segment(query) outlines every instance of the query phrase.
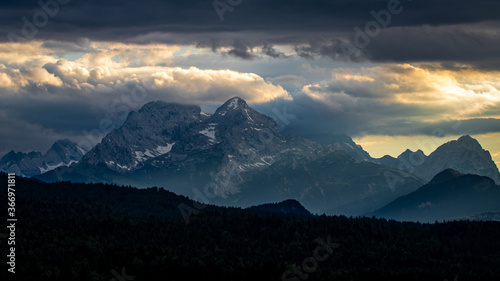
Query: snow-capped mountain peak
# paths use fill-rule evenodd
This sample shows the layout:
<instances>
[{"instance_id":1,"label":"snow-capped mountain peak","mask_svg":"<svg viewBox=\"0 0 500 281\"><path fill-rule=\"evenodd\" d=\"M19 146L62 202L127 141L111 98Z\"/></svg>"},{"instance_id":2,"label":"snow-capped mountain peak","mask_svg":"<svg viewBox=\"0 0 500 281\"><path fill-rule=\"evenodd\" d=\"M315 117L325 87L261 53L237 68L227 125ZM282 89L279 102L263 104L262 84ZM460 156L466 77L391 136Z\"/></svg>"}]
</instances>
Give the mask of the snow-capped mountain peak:
<instances>
[{"instance_id":1,"label":"snow-capped mountain peak","mask_svg":"<svg viewBox=\"0 0 500 281\"><path fill-rule=\"evenodd\" d=\"M167 103L162 101L154 101L146 104L137 112L131 112L122 126L106 135L100 143L84 156L83 161L88 164L93 165L104 163L111 169L117 171L129 172L141 168L147 160L169 153L173 149L178 142L190 134L192 128L197 127L210 117L206 114L202 114L200 106Z\"/></svg>"},{"instance_id":2,"label":"snow-capped mountain peak","mask_svg":"<svg viewBox=\"0 0 500 281\"><path fill-rule=\"evenodd\" d=\"M177 167L183 163L202 163L206 160L200 160L201 155L222 153L222 157L217 164L217 170L212 172L214 187L220 195L228 194L236 192L235 188L240 180L239 173L267 167L279 159L280 153L288 148L286 139L278 131L276 122L270 117L256 111L247 104L243 99L236 97L230 99L217 109L214 115L203 114L198 106L172 104L161 102L152 102L143 106L139 111L130 113L128 118L120 128L109 133L97 146L84 156L82 165L96 166L102 163L115 172L127 174L140 170L147 175L151 169L161 169L161 167Z\"/></svg>"},{"instance_id":3,"label":"snow-capped mountain peak","mask_svg":"<svg viewBox=\"0 0 500 281\"><path fill-rule=\"evenodd\" d=\"M235 113L236 112L248 111L249 107L245 100L242 99L238 97L233 97L227 101L221 106L216 110L215 115L224 116L227 114L231 115Z\"/></svg>"}]
</instances>

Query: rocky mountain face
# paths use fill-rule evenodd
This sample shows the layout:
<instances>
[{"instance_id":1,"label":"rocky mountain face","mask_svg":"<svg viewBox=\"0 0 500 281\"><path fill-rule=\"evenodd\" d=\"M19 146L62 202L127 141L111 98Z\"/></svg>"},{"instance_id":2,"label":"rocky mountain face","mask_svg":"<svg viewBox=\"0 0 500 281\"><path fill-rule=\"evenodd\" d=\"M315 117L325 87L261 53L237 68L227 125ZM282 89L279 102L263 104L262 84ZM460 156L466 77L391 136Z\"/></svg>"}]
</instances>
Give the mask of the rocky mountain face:
<instances>
[{"instance_id":1,"label":"rocky mountain face","mask_svg":"<svg viewBox=\"0 0 500 281\"><path fill-rule=\"evenodd\" d=\"M169 152L175 144L195 127L199 126L208 116L203 115L199 107L164 103L159 101L148 103L137 112L131 112L124 123L121 127L112 131L103 138L103 140L92 149L83 157L82 162L91 165L105 164L109 169L119 172L130 172L141 168L147 160ZM209 141L199 143L195 142L191 145L206 146Z\"/></svg>"},{"instance_id":2,"label":"rocky mountain face","mask_svg":"<svg viewBox=\"0 0 500 281\"><path fill-rule=\"evenodd\" d=\"M288 142L278 131L276 123L273 119L254 110L241 98L232 98L225 103L212 115L201 112L200 107L156 102L148 103L140 110L130 114L122 127L109 133L97 146L84 156L79 166L106 167L114 172L136 180L141 186L150 184L165 185L164 177L168 177L170 182L177 185L194 184L191 180L186 181L184 175L201 173L200 177L211 177L210 188L216 195L224 196L238 192L237 186L241 181L240 174L246 171L260 169L274 163L281 152L288 149L299 151L315 145L311 142L297 138L291 138ZM157 177L151 177L157 172Z\"/></svg>"},{"instance_id":3,"label":"rocky mountain face","mask_svg":"<svg viewBox=\"0 0 500 281\"><path fill-rule=\"evenodd\" d=\"M372 157L359 145L354 142L349 136L345 135L333 135L329 137L330 143L326 144L326 148L328 152L337 151L343 151L345 152L359 162L366 161L372 161Z\"/></svg>"},{"instance_id":4,"label":"rocky mountain face","mask_svg":"<svg viewBox=\"0 0 500 281\"><path fill-rule=\"evenodd\" d=\"M498 184L500 184L500 173L489 152L481 147L478 141L469 136L462 136L457 140L446 143L437 148L434 152L427 156L420 150L413 152L409 150L406 151L396 158L385 156L379 159L374 159L378 163L412 173L429 182L435 175L444 170L450 168L465 174L474 174L486 176L492 179Z\"/></svg>"},{"instance_id":5,"label":"rocky mountain face","mask_svg":"<svg viewBox=\"0 0 500 281\"><path fill-rule=\"evenodd\" d=\"M415 173L415 167L422 165L427 157L420 149L414 152L408 149L396 158L387 155L381 158L371 160L374 162L387 166L413 173Z\"/></svg>"},{"instance_id":6,"label":"rocky mountain face","mask_svg":"<svg viewBox=\"0 0 500 281\"><path fill-rule=\"evenodd\" d=\"M306 208L314 213L339 214L356 216L364 214L388 203L400 196L408 194L423 185L423 181L414 175L370 162L359 162L344 151L338 150L326 154L314 160L302 159L293 155L287 155L266 169L255 173L247 173L237 201L240 205L247 206L263 200L259 194L265 194L268 201L278 202L288 198L299 200ZM396 183L393 187L389 183L385 175L389 173L396 173L404 177L404 181Z\"/></svg>"},{"instance_id":7,"label":"rocky mountain face","mask_svg":"<svg viewBox=\"0 0 500 281\"><path fill-rule=\"evenodd\" d=\"M85 153L86 151L75 143L68 140L57 140L52 146L45 155L39 152L34 152L24 153L11 151L0 159L0 171L16 173L18 175L28 177L41 174L61 166L68 166L79 161Z\"/></svg>"},{"instance_id":8,"label":"rocky mountain face","mask_svg":"<svg viewBox=\"0 0 500 281\"><path fill-rule=\"evenodd\" d=\"M498 168L495 164L489 152L483 149L477 140L474 139L469 136L462 136L457 140L446 143L439 147L425 159L422 165L417 167L415 173L425 180L428 180L435 176L438 172L448 168L453 169L465 174L475 174L488 177L494 180L496 183L500 183L500 174Z\"/></svg>"},{"instance_id":9,"label":"rocky mountain face","mask_svg":"<svg viewBox=\"0 0 500 281\"><path fill-rule=\"evenodd\" d=\"M201 194L209 203L244 206L294 199L304 202L316 212L326 212L337 213L345 211L353 215L372 210L402 195L414 190L424 183L411 174L401 171L396 171L409 181L391 187L384 174L395 169L364 161L370 156L347 136L338 136L334 142L325 146L297 136L283 136L278 130L276 122L271 118L254 110L241 98L232 98L219 107L214 114L203 113L199 107L158 102L149 103L137 112L131 112L122 127L111 132L95 147L84 156L77 166L69 168L61 168L37 178L47 181L68 180L94 182L109 182L142 187L153 186L162 186L177 193L192 196ZM361 202L363 206L359 209L356 204Z\"/></svg>"},{"instance_id":10,"label":"rocky mountain face","mask_svg":"<svg viewBox=\"0 0 500 281\"><path fill-rule=\"evenodd\" d=\"M363 161L369 161L374 162L373 158L359 145L354 142L351 137L344 134L338 134L326 132L321 132L323 133L301 135L302 137L315 142L323 146L328 152L339 151L344 151L356 160L360 162ZM282 134L293 134L293 131L288 130L285 128L282 132Z\"/></svg>"},{"instance_id":11,"label":"rocky mountain face","mask_svg":"<svg viewBox=\"0 0 500 281\"><path fill-rule=\"evenodd\" d=\"M137 112L132 112L120 128L112 131L74 166L60 168L36 177L45 181L70 180L80 182L105 182L142 187L159 186L179 194L193 196L206 203L247 207L255 205L292 199L299 201L309 210L315 213L361 215L375 210L394 200L415 190L425 183L418 175L426 178L436 170L444 169L453 164L461 170L485 173L491 171L482 167L485 151L466 136L456 141L465 145L445 144L427 158L422 151L412 152L408 150L397 158L385 157L381 159L374 159L348 136L334 136L329 144L324 145L296 136L283 136L278 130L276 122L271 118L254 110L242 99L236 97L227 101L212 114L203 113L199 106L172 104L158 101L146 104Z\"/></svg>"},{"instance_id":12,"label":"rocky mountain face","mask_svg":"<svg viewBox=\"0 0 500 281\"><path fill-rule=\"evenodd\" d=\"M437 175L427 184L415 191L405 196L399 198L373 213L376 216L400 220L404 220L426 222L430 222L455 219L459 218L481 216L481 214L499 212L500 210L500 186L496 185L493 180L487 177L469 174L465 175L451 169L446 169Z\"/></svg>"}]
</instances>

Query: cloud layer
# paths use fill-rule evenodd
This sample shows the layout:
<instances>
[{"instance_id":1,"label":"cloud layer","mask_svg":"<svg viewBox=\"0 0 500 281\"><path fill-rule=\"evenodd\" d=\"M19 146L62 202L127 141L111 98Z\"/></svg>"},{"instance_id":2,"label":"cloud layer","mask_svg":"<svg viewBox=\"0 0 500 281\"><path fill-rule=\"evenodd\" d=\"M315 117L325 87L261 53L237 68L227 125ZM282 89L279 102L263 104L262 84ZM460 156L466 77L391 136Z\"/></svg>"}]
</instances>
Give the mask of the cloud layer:
<instances>
[{"instance_id":1,"label":"cloud layer","mask_svg":"<svg viewBox=\"0 0 500 281\"><path fill-rule=\"evenodd\" d=\"M229 9L217 12L213 1L138 1L23 0L0 3L0 94L0 115L5 128L0 135L12 137L2 142L1 154L12 148L26 150L25 132L30 131L42 148L59 137L80 138L83 130L99 129L103 120L110 120L115 127L122 122L128 112L151 100L159 99L172 102L198 104L209 110L233 96L240 96L260 110L276 119L285 133L308 135L348 134L352 136L379 135L431 135L440 130L447 134L486 134L499 131L500 45L500 2L491 0L468 1L458 0L430 1L365 0L311 1L286 0L220 1L231 4Z\"/></svg>"},{"instance_id":2,"label":"cloud layer","mask_svg":"<svg viewBox=\"0 0 500 281\"><path fill-rule=\"evenodd\" d=\"M452 71L437 66L401 64L384 64L378 66L362 68L356 71L340 68L331 72L331 79L303 86L302 96L296 96L293 102L288 103L288 113L297 116L285 130L291 133L299 133L308 136L342 133L353 136L376 135L444 135L479 134L500 132L500 77L498 72L480 72L468 70Z\"/></svg>"},{"instance_id":3,"label":"cloud layer","mask_svg":"<svg viewBox=\"0 0 500 281\"><path fill-rule=\"evenodd\" d=\"M148 0L139 2L130 0L116 1L42 0L40 5L35 1L1 2L0 8L3 12L0 23L5 36L1 37L4 41L43 40L67 41L76 43L58 46L65 51L77 48L86 48L81 43L87 38L93 41L109 41L145 44L158 43L174 45L194 45L216 51L226 47L230 49L219 53L237 56L243 59L254 59L261 55L283 60L287 55L274 49L273 45L289 45L297 50L296 55L304 57L325 57L335 60L365 60L381 62L388 61L406 62L411 61L432 61L465 62L483 68L500 68L500 50L496 47L500 41L500 34L498 34L500 2L492 0L469 1L465 0L446 1L350 0L329 1L313 0L307 2L295 0L279 0L269 1L259 0L239 2L223 12L225 21L221 21L212 1L199 0L181 1L162 1ZM252 53L256 46L263 51L259 54ZM368 40L368 44L357 44Z\"/></svg>"}]
</instances>

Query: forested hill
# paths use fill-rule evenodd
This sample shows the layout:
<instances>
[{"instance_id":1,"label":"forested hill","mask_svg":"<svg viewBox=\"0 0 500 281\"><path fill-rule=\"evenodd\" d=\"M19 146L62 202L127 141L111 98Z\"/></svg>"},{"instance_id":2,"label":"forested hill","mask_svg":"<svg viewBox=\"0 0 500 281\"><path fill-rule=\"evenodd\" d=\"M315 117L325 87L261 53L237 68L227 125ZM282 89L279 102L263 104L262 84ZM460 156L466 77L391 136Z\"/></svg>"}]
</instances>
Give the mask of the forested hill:
<instances>
[{"instance_id":1,"label":"forested hill","mask_svg":"<svg viewBox=\"0 0 500 281\"><path fill-rule=\"evenodd\" d=\"M205 207L195 204L187 198L156 188L142 190L101 184L44 183L18 178L16 185L16 208L18 221L16 231L16 273L13 279L5 262L0 263L1 280L103 280L294 280L451 280L458 276L460 280L496 280L500 274L500 222L454 222L439 224L404 223L370 218L348 218L341 216L304 216L209 206ZM179 206L195 212L189 216L188 224L181 214ZM2 255L7 252L7 244L2 237L1 249ZM8 180L3 173L0 179L4 191ZM0 196L6 206L6 192L2 192ZM1 221L4 230L6 220Z\"/></svg>"}]
</instances>

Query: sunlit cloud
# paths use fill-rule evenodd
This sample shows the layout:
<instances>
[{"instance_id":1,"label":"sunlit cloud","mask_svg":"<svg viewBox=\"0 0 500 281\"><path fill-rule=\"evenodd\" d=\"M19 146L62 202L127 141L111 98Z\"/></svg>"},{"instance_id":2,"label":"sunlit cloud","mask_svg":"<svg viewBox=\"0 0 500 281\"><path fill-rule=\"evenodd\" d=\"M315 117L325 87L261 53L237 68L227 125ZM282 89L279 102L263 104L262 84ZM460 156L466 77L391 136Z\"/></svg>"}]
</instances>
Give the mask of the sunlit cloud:
<instances>
[{"instance_id":1,"label":"sunlit cloud","mask_svg":"<svg viewBox=\"0 0 500 281\"><path fill-rule=\"evenodd\" d=\"M20 43L0 43L0 112L4 121L17 126L17 130L3 131L0 134L17 134L12 136L13 142L4 141L5 149L16 148L26 150L28 143L14 140L25 137L24 131L37 139L36 149L44 148L57 139L64 138L77 139L82 137L83 131L98 128L102 117L114 121L113 126L119 126L130 110L137 110L145 103L154 100L187 104L205 105L210 109L212 105L220 105L231 97L238 96L253 104L258 104L278 100L292 100L292 96L280 85L253 72L224 69L214 69L191 66L185 67L176 66L175 62L194 56L199 58L200 52L214 52L187 46L155 44L131 44L111 42L93 42L85 40L75 43L53 41ZM127 100L138 86L144 91L140 101ZM116 113L117 108L121 108L121 112Z\"/></svg>"},{"instance_id":2,"label":"sunlit cloud","mask_svg":"<svg viewBox=\"0 0 500 281\"><path fill-rule=\"evenodd\" d=\"M146 45L100 42L87 43L88 51L77 60L56 59L53 55L56 51L45 48L49 46L56 47L58 52L67 45L45 44L33 42L28 44L0 44L0 62L7 63L1 65L0 72L1 87L8 89L12 92L22 92L22 88L33 84L40 88L50 86L79 91L84 95L116 92L132 82L156 93L157 97L169 101L198 104L202 102L220 103L236 95L246 99L252 103L261 103L279 98L292 99L287 91L254 73L243 73L231 70L220 70L202 69L195 67L184 68L167 66L175 56L188 56L192 51L185 48L181 53L181 47L156 44ZM12 60L6 55L15 48L21 57L16 60ZM22 63L24 67L18 67L17 63ZM25 94L35 94L27 90Z\"/></svg>"},{"instance_id":3,"label":"sunlit cloud","mask_svg":"<svg viewBox=\"0 0 500 281\"><path fill-rule=\"evenodd\" d=\"M488 117L483 115L486 110L500 106L500 77L498 72L480 72L472 70L454 71L435 69L427 69L418 65L402 64L386 64L379 66L361 69L359 73L354 73L350 70L341 69L333 71L331 80L312 85L304 85L303 92L312 98L331 105L332 110L353 110L358 105L370 100L375 100L379 103L398 105L405 105L415 109L414 116L431 121L461 116L470 117Z\"/></svg>"}]
</instances>

